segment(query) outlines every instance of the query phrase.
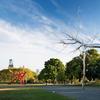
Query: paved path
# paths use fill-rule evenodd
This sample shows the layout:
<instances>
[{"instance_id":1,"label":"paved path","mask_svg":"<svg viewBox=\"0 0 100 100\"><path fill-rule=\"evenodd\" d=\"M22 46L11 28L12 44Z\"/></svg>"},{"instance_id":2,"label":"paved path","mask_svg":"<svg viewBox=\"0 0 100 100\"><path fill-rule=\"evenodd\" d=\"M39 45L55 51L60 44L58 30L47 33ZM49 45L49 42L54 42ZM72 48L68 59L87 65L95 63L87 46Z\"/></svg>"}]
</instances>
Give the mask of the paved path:
<instances>
[{"instance_id":1,"label":"paved path","mask_svg":"<svg viewBox=\"0 0 100 100\"><path fill-rule=\"evenodd\" d=\"M47 87L43 87L43 88L48 90L49 91L53 92L54 93L55 92L61 94L65 96L69 96L73 98L77 98L77 100L100 100L100 86L99 88L93 87L86 87L83 91L81 87L67 87L69 86L61 87L53 86L49 86Z\"/></svg>"},{"instance_id":2,"label":"paved path","mask_svg":"<svg viewBox=\"0 0 100 100\"><path fill-rule=\"evenodd\" d=\"M86 87L83 91L82 88L78 86L77 87L73 86L75 87L71 86L38 86L40 87L36 86L38 87L20 87L8 88L10 87L6 88L0 88L0 91L11 90L21 89L26 88L42 88L54 93L57 92L55 93L61 94L65 96L70 96L68 97L76 98L76 100L100 100L100 87L96 88L98 87Z\"/></svg>"}]
</instances>

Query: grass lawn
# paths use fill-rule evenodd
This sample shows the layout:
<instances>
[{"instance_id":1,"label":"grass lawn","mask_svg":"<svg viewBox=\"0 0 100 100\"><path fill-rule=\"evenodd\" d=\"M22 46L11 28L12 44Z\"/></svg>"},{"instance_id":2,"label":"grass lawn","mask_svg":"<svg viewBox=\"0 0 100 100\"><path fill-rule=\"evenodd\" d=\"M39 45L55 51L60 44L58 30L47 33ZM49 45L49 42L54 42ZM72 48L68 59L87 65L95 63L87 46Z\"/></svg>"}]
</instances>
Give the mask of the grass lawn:
<instances>
[{"instance_id":1,"label":"grass lawn","mask_svg":"<svg viewBox=\"0 0 100 100\"><path fill-rule=\"evenodd\" d=\"M37 88L31 89L32 88L29 89L28 87L27 89L23 89L13 90L8 90L0 91L0 100L73 100L71 99L70 99L67 97L54 93L49 92L45 90L39 89L35 89Z\"/></svg>"}]
</instances>

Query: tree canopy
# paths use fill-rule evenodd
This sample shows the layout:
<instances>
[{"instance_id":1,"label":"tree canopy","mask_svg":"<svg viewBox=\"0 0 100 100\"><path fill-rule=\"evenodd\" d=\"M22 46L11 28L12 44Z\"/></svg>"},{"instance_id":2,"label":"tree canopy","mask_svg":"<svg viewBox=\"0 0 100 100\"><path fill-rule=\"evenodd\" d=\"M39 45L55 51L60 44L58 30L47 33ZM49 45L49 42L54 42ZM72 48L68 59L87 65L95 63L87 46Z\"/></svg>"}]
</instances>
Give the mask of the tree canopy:
<instances>
[{"instance_id":1,"label":"tree canopy","mask_svg":"<svg viewBox=\"0 0 100 100\"><path fill-rule=\"evenodd\" d=\"M49 79L53 81L57 80L58 79L60 80L60 78L59 79L58 76L60 77L60 75L59 74L63 73L64 71L64 65L59 59L51 58L50 60L46 61L44 65L46 67L40 72L39 79L45 79L47 81ZM62 80L63 79L61 79L61 80Z\"/></svg>"},{"instance_id":2,"label":"tree canopy","mask_svg":"<svg viewBox=\"0 0 100 100\"><path fill-rule=\"evenodd\" d=\"M97 51L96 49L89 49L91 50L87 50L86 53L86 76L89 81L94 80L97 78L99 78L100 76L99 71L100 73L100 65L99 67L100 61L99 63L100 59L100 55ZM66 68L65 72L68 79L71 80L75 79L79 79L79 81L80 81L82 77L83 66L82 62L83 64L82 59L82 55L80 55L74 58L69 62L66 64Z\"/></svg>"}]
</instances>

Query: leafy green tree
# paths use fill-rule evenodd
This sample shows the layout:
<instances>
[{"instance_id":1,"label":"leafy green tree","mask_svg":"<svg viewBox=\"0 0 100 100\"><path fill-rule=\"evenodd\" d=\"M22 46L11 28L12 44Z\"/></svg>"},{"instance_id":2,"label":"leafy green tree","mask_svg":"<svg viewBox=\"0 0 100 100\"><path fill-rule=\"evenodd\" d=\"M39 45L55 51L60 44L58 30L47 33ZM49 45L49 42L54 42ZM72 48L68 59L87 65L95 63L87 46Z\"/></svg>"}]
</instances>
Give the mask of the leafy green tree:
<instances>
[{"instance_id":1,"label":"leafy green tree","mask_svg":"<svg viewBox=\"0 0 100 100\"><path fill-rule=\"evenodd\" d=\"M46 83L47 86L48 75L46 69L45 68L43 69L42 70L38 76L38 79L41 80Z\"/></svg>"},{"instance_id":2,"label":"leafy green tree","mask_svg":"<svg viewBox=\"0 0 100 100\"><path fill-rule=\"evenodd\" d=\"M100 79L100 58L98 59L97 60L95 64L95 78Z\"/></svg>"},{"instance_id":3,"label":"leafy green tree","mask_svg":"<svg viewBox=\"0 0 100 100\"><path fill-rule=\"evenodd\" d=\"M71 82L72 84L74 78L75 79L79 79L80 82L82 75L82 59L80 57L76 57L71 60L71 61L66 64L66 68L65 73L67 77L67 80L68 78Z\"/></svg>"},{"instance_id":4,"label":"leafy green tree","mask_svg":"<svg viewBox=\"0 0 100 100\"><path fill-rule=\"evenodd\" d=\"M45 68L41 71L39 77L40 75L42 79L44 79L49 80L49 79L53 81L54 83L56 79L57 81L57 76L60 71L64 70L64 65L63 64L59 59L51 58L51 59L45 62ZM41 74L42 74L42 75L41 76Z\"/></svg>"},{"instance_id":5,"label":"leafy green tree","mask_svg":"<svg viewBox=\"0 0 100 100\"><path fill-rule=\"evenodd\" d=\"M0 82L7 82L11 81L11 74L8 69L3 69L5 70L1 70L0 73Z\"/></svg>"},{"instance_id":6,"label":"leafy green tree","mask_svg":"<svg viewBox=\"0 0 100 100\"><path fill-rule=\"evenodd\" d=\"M96 76L96 67L97 61L100 57L100 56L97 50L95 49L89 49L91 50L87 50L86 53L86 75L87 79L91 81L91 80L95 80Z\"/></svg>"},{"instance_id":7,"label":"leafy green tree","mask_svg":"<svg viewBox=\"0 0 100 100\"><path fill-rule=\"evenodd\" d=\"M100 66L99 68L100 61L99 63L100 59L99 61L100 57L100 55L97 51L96 49L89 49L91 50L87 50L86 53L86 76L89 81L94 80L98 77L97 76L99 77L99 74L96 73L99 73L100 69L99 71ZM75 79L79 79L79 82L81 80L83 71L83 63L82 58L83 60L82 55L81 55L79 56L78 56L74 58L69 62L66 64L66 68L65 73L68 79L72 82L74 78Z\"/></svg>"},{"instance_id":8,"label":"leafy green tree","mask_svg":"<svg viewBox=\"0 0 100 100\"><path fill-rule=\"evenodd\" d=\"M60 70L62 71L59 71L57 75L57 79L58 83L64 83L65 84L66 77L65 74L65 70Z\"/></svg>"}]
</instances>

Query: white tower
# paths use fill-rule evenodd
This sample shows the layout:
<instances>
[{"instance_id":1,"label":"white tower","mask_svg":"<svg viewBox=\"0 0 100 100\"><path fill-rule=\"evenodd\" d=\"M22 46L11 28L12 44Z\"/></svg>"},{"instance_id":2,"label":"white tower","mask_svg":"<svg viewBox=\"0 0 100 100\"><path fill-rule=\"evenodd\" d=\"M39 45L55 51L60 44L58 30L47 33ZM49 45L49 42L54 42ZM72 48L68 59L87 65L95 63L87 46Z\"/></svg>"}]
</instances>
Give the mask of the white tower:
<instances>
[{"instance_id":1,"label":"white tower","mask_svg":"<svg viewBox=\"0 0 100 100\"><path fill-rule=\"evenodd\" d=\"M13 68L13 60L11 59L9 59L9 64L8 68Z\"/></svg>"}]
</instances>

